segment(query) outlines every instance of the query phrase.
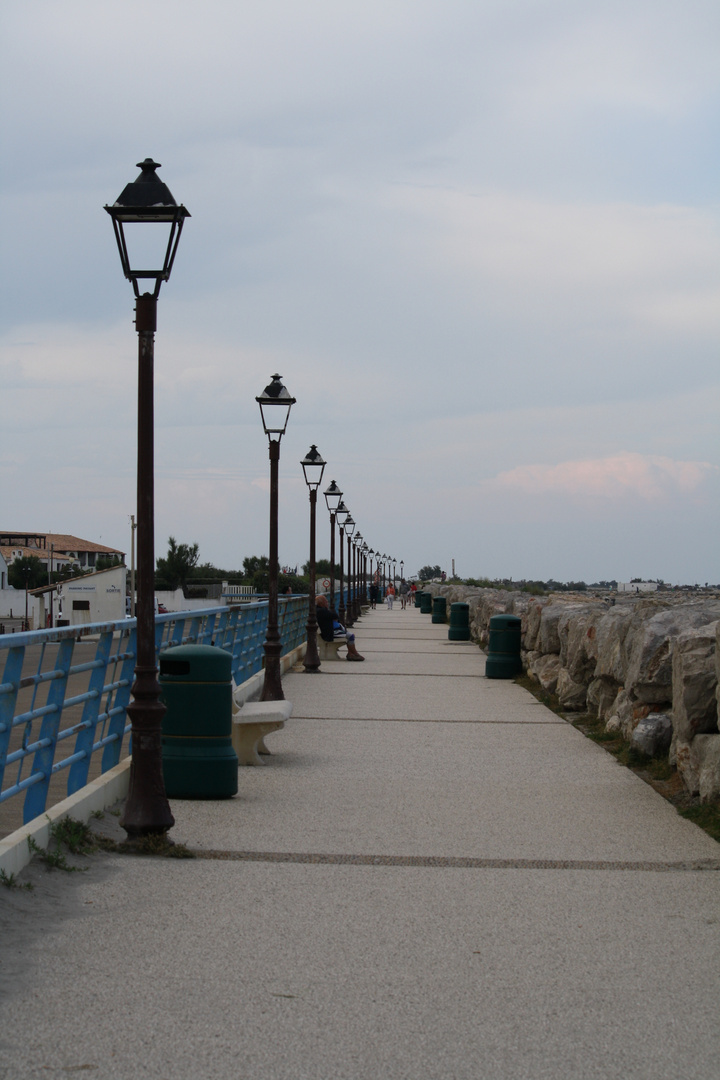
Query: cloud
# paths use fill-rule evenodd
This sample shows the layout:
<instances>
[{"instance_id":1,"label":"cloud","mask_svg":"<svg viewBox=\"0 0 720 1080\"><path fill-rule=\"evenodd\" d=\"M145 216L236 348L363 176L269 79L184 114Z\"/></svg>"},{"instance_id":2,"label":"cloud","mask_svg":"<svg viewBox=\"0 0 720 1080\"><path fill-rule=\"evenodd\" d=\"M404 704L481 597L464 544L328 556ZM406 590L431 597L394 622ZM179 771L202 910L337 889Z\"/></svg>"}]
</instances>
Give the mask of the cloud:
<instances>
[{"instance_id":1,"label":"cloud","mask_svg":"<svg viewBox=\"0 0 720 1080\"><path fill-rule=\"evenodd\" d=\"M681 495L687 495L698 491L710 475L720 473L720 467L702 461L679 461L661 456L624 452L607 458L565 461L556 465L534 464L521 466L499 474L487 484L491 489L516 491L525 495L605 498L610 500L631 497L655 502Z\"/></svg>"}]
</instances>

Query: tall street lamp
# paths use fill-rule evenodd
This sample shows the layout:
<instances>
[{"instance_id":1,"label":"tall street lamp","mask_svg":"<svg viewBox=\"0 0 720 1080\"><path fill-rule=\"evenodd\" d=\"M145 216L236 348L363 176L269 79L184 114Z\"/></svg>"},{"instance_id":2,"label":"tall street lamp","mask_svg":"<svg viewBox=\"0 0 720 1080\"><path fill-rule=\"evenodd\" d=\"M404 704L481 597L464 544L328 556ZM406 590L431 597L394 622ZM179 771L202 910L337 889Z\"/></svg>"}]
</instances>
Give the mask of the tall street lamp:
<instances>
[{"instance_id":1,"label":"tall street lamp","mask_svg":"<svg viewBox=\"0 0 720 1080\"><path fill-rule=\"evenodd\" d=\"M324 496L330 517L331 536L330 549L330 607L334 607L335 575L335 524L337 511L342 499L342 493L334 479L329 486L324 492Z\"/></svg>"},{"instance_id":2,"label":"tall street lamp","mask_svg":"<svg viewBox=\"0 0 720 1080\"><path fill-rule=\"evenodd\" d=\"M360 594L361 605L366 606L367 602L367 591L366 587L367 583L367 558L368 546L367 542L363 542L360 550L361 580L361 596Z\"/></svg>"},{"instance_id":3,"label":"tall street lamp","mask_svg":"<svg viewBox=\"0 0 720 1080\"><path fill-rule=\"evenodd\" d=\"M344 598L344 579L343 575L344 561L344 525L346 520L349 515L349 511L343 501L341 501L336 511L336 519L338 524L339 530L340 570L339 595L338 617L341 624L346 625L346 610Z\"/></svg>"},{"instance_id":4,"label":"tall street lamp","mask_svg":"<svg viewBox=\"0 0 720 1080\"><path fill-rule=\"evenodd\" d=\"M132 730L132 756L128 795L121 825L131 839L150 834L164 834L173 826L174 820L165 792L162 767L162 721L166 707L161 703L155 655L154 600L154 339L157 320L157 302L162 282L169 279L185 219L190 216L186 208L176 203L168 188L157 176L158 163L148 158L137 165L142 171L135 181L127 185L113 205L105 207L112 220L124 275L132 284L135 297L135 323L139 339L138 358L137 550L138 570L137 593L137 653L132 703L127 708ZM148 238L159 241L158 256L145 262ZM154 281L153 291L140 293L139 282Z\"/></svg>"},{"instance_id":5,"label":"tall street lamp","mask_svg":"<svg viewBox=\"0 0 720 1080\"><path fill-rule=\"evenodd\" d=\"M354 599L353 610L355 620L361 617L360 590L360 550L363 540L361 532L357 531L353 538Z\"/></svg>"},{"instance_id":6,"label":"tall street lamp","mask_svg":"<svg viewBox=\"0 0 720 1080\"><path fill-rule=\"evenodd\" d=\"M317 644L317 623L315 602L316 580L316 513L317 493L323 474L326 463L319 453L314 443L301 463L306 483L309 489L310 509L310 586L307 631L307 643L304 667L306 673L317 673L320 668L320 662Z\"/></svg>"},{"instance_id":7,"label":"tall street lamp","mask_svg":"<svg viewBox=\"0 0 720 1080\"><path fill-rule=\"evenodd\" d=\"M263 428L268 438L270 466L270 517L269 550L268 621L264 647L265 661L265 673L261 701L284 700L281 679L280 659L281 641L278 626L278 480L281 436L285 433L291 408L295 401L282 383L280 374L275 374L260 396L256 397L261 413Z\"/></svg>"},{"instance_id":8,"label":"tall street lamp","mask_svg":"<svg viewBox=\"0 0 720 1080\"><path fill-rule=\"evenodd\" d=\"M353 592L351 549L352 536L356 527L356 523L350 514L347 514L344 525L347 542L347 593L346 626L352 626L355 620L354 615Z\"/></svg>"},{"instance_id":9,"label":"tall street lamp","mask_svg":"<svg viewBox=\"0 0 720 1080\"><path fill-rule=\"evenodd\" d=\"M368 553L369 561L369 571L370 591L371 607L372 605L372 601L374 581L373 570L373 561L375 554L374 549L369 549Z\"/></svg>"}]
</instances>

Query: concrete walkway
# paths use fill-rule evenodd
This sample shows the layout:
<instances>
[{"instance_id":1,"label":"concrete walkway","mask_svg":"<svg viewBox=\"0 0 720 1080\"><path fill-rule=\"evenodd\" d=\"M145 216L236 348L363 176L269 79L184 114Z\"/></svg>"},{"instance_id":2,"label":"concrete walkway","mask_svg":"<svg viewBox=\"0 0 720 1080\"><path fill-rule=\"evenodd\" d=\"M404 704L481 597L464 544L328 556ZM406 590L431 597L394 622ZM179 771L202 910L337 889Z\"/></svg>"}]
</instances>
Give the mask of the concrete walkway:
<instances>
[{"instance_id":1,"label":"concrete walkway","mask_svg":"<svg viewBox=\"0 0 720 1080\"><path fill-rule=\"evenodd\" d=\"M717 990L720 953L720 847L630 772L512 682L484 680L484 655L471 643L448 643L446 626L433 626L427 614L396 608L368 613L355 627L365 664L326 663L319 676L291 672L283 682L295 713L287 728L268 740L273 756L265 768L241 769L239 797L225 802L173 802L174 838L198 850L200 859L185 861L98 855L87 874L47 875L50 884L32 894L2 889L3 942L0 1077L49 1078L82 1071L93 1077L260 1080L465 1080L627 1078L703 1080L719 1075L720 1025Z\"/></svg>"}]
</instances>

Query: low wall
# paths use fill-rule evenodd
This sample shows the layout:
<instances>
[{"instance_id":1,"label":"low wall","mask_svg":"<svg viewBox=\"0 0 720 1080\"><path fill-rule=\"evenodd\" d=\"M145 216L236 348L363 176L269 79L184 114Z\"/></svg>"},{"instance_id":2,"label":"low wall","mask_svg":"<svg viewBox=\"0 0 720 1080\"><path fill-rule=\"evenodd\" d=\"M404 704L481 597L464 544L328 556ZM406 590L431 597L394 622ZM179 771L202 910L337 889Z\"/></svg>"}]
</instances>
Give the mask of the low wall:
<instances>
[{"instance_id":1,"label":"low wall","mask_svg":"<svg viewBox=\"0 0 720 1080\"><path fill-rule=\"evenodd\" d=\"M24 619L25 613L26 595L25 590L9 589L0 589L0 619L14 617L12 618ZM32 615L32 607L34 598L30 597L29 604L29 614Z\"/></svg>"},{"instance_id":2,"label":"low wall","mask_svg":"<svg viewBox=\"0 0 720 1080\"><path fill-rule=\"evenodd\" d=\"M427 585L425 591L446 597L448 604L468 602L472 637L484 648L488 642L490 618L496 614L515 614L522 621L522 658L525 671L548 691L556 694L564 710L591 713L605 721L606 727L655 755L666 751L688 790L706 800L720 798L720 735L718 725L720 706L720 594L708 594L697 598L674 594L596 597L581 593L558 593L539 598L525 593L448 584Z\"/></svg>"}]
</instances>

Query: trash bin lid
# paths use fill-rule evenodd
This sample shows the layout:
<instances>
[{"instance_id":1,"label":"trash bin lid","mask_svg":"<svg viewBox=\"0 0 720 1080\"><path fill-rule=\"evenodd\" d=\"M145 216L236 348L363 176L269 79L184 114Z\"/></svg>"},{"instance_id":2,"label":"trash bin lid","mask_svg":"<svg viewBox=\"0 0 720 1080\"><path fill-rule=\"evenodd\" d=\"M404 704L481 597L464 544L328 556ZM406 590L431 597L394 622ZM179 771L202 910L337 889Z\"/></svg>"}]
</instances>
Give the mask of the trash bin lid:
<instances>
[{"instance_id":1,"label":"trash bin lid","mask_svg":"<svg viewBox=\"0 0 720 1080\"><path fill-rule=\"evenodd\" d=\"M170 647L161 653L159 659L159 682L230 682L232 675L232 654L222 649L212 646L193 644Z\"/></svg>"},{"instance_id":2,"label":"trash bin lid","mask_svg":"<svg viewBox=\"0 0 720 1080\"><path fill-rule=\"evenodd\" d=\"M492 616L489 623L490 630L516 630L521 628L521 619L517 616L503 614Z\"/></svg>"}]
</instances>

